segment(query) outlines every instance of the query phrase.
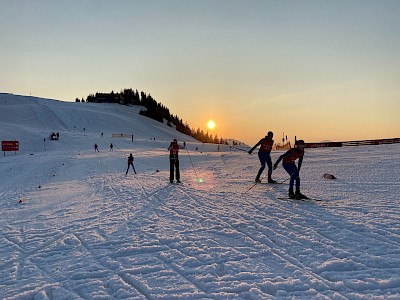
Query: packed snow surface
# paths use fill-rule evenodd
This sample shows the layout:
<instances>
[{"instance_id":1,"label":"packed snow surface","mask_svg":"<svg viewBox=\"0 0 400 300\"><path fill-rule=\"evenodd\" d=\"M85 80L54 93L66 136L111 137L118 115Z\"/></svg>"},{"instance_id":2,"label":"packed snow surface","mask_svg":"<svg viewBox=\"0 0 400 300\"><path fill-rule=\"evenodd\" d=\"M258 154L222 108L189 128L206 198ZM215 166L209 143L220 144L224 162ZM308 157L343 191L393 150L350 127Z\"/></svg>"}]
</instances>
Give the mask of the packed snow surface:
<instances>
[{"instance_id":1,"label":"packed snow surface","mask_svg":"<svg viewBox=\"0 0 400 300\"><path fill-rule=\"evenodd\" d=\"M4 94L0 94L0 140L20 140L20 152L8 152L0 157L0 299L400 299L400 144L341 148L309 149L306 153L300 175L302 193L322 201L281 200L287 195L288 182L279 185L253 184L259 165L258 157L231 147L201 144L165 125L137 115L140 108L111 104L70 103ZM187 142L187 150L180 150L180 160L182 185L169 184L168 144L175 136L181 144ZM127 157L131 152L135 158L136 176L131 169L126 177ZM272 177L283 182L288 176L280 165ZM134 140L127 138L112 138L112 133L134 134ZM47 136L53 131L61 133L59 141L50 141ZM334 174L336 181L322 178L324 173ZM99 144L100 152L94 152L93 143ZM281 153L273 152L272 157L274 162ZM114 151L110 151L109 143L114 143Z\"/></svg>"}]
</instances>

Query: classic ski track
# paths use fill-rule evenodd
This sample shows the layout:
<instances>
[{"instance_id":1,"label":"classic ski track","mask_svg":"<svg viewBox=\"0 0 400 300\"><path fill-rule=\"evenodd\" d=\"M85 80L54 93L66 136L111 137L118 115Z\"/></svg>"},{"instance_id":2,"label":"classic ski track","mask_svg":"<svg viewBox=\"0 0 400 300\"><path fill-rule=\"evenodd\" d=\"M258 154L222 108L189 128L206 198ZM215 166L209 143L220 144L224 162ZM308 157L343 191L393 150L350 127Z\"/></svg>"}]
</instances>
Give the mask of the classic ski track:
<instances>
[{"instance_id":1,"label":"classic ski track","mask_svg":"<svg viewBox=\"0 0 400 300\"><path fill-rule=\"evenodd\" d=\"M328 207L332 204L324 203L328 201L315 202L317 201L304 201L297 203L295 202L300 200L295 200L291 201L286 201L292 203L292 209L295 209L303 214L306 213L310 215L312 213L306 210L300 210L299 205L303 206L305 203L307 206L311 204L317 206L321 206ZM367 234L363 234L359 232L355 231L350 231L354 234L356 234L369 238L374 239L380 242L384 242L396 247L400 247L400 243L397 243L387 238L382 237L381 235L372 233L376 237L373 237ZM381 230L390 234L390 235L394 235L398 236L398 234L378 227L377 229ZM320 234L326 238L333 241L332 239L319 233ZM252 205L256 208L251 202L247 201L250 205ZM342 229L341 228L335 225L340 231ZM352 210L355 210L355 207L351 207ZM315 218L315 215L313 213L312 218ZM322 218L318 218L319 221L322 221ZM337 204L337 200L332 203ZM348 211L348 207L346 207L345 210ZM265 191L269 193L270 190ZM281 207L284 204L280 204ZM365 209L365 206L361 207ZM332 213L331 209L329 211ZM278 203L278 201L274 202Z\"/></svg>"},{"instance_id":2,"label":"classic ski track","mask_svg":"<svg viewBox=\"0 0 400 300\"><path fill-rule=\"evenodd\" d=\"M92 251L86 242L78 234L74 234L74 235L80 242L82 246L95 260L102 268L108 272L118 277L119 278L128 285L130 286L139 292L139 294L143 295L144 296L148 299L152 299L153 298L148 295L148 293L143 290L139 285L132 284L128 279L123 276L124 272L120 271L118 272L114 271L104 264L102 262L100 258L96 253ZM115 297L113 297L109 292L109 296L115 299Z\"/></svg>"},{"instance_id":3,"label":"classic ski track","mask_svg":"<svg viewBox=\"0 0 400 300\"><path fill-rule=\"evenodd\" d=\"M21 252L21 257L25 260L34 255L45 249L52 244L58 241L67 235L66 234L66 233L61 232L63 233L58 233L56 236L45 242L44 242L35 248L31 250L25 250ZM0 264L0 269L4 269L5 267L15 263L19 263L20 258L16 259L12 259L1 265ZM17 242L16 245L18 245L18 248L24 249Z\"/></svg>"},{"instance_id":4,"label":"classic ski track","mask_svg":"<svg viewBox=\"0 0 400 300\"><path fill-rule=\"evenodd\" d=\"M330 241L328 248L333 247L336 249L339 249L350 257L353 262L358 263L362 265L371 270L378 269L378 268L370 266L363 261L362 258L353 255L354 249L348 246L342 244L333 239L321 232L316 230L311 227L306 228L311 231L314 236L320 236L320 240L317 242L325 247L328 244L323 241ZM302 228L302 225L292 220L284 220L293 224L297 225L293 225L293 229L297 228ZM277 234L280 238L279 240L283 241L287 239L287 237L281 234ZM301 246L301 240L299 241L295 240L296 244ZM269 231L270 229L266 226L263 231ZM353 234L358 233L353 231L352 231ZM292 245L294 240L291 240ZM276 234L278 232L272 231ZM336 224L335 226L340 229ZM303 211L299 212L303 214ZM319 221L323 221L320 218ZM395 244L394 247L398 247ZM369 290L373 290L371 287ZM261 210L261 212L266 213ZM248 219L249 221L252 219ZM371 237L366 236L369 238ZM334 258L334 256L331 257ZM314 216L309 216L312 217Z\"/></svg>"},{"instance_id":5,"label":"classic ski track","mask_svg":"<svg viewBox=\"0 0 400 300\"><path fill-rule=\"evenodd\" d=\"M290 204L290 210L286 210L291 213L295 212L300 215L306 216L311 219L317 219L320 224L324 225L324 219L319 216L319 212L317 215L315 212L323 208L320 206L313 206L313 210L304 209L304 203L299 203L296 205ZM334 245L335 249L340 249L344 252L350 255L354 252L354 249L342 244L325 234L324 232L318 231L311 227L307 228L312 231L313 235L322 237L320 241L326 240L330 241L330 245ZM364 234L352 229L351 233L368 239L372 239L378 242L384 242L396 248L400 248L400 244L397 243L387 238L382 237L378 234L373 232L370 234ZM373 267L368 266L358 257L352 257L352 260L359 263L363 265L367 268L374 269ZM330 226L335 226L340 232L344 229L337 224L341 224L340 221L330 222ZM292 220L285 220L298 225L296 226L302 227L302 225ZM284 205L283 203L279 205L281 209ZM344 230L348 230L348 225ZM249 204L254 206L250 201ZM255 206L259 210L264 213L264 212ZM337 218L336 214L333 215ZM332 213L332 211L329 212Z\"/></svg>"},{"instance_id":6,"label":"classic ski track","mask_svg":"<svg viewBox=\"0 0 400 300\"><path fill-rule=\"evenodd\" d=\"M386 232L400 240L400 231L389 230L388 228L383 228L381 227L379 222L374 220L373 224L376 229L381 230L384 232ZM394 220L399 216L395 213L398 208L399 207L389 207L392 208L388 211L390 212L385 212L385 215L388 216L393 215L391 219L392 220ZM351 208L353 211L357 211L357 209L366 209L370 206L355 205L351 204ZM339 214L339 210L343 210L346 212L348 211L348 207L339 207L341 208L336 208ZM379 204L378 206L372 206L374 209L379 208ZM388 208L387 206L384 208ZM370 224L373 222L369 222Z\"/></svg>"},{"instance_id":7,"label":"classic ski track","mask_svg":"<svg viewBox=\"0 0 400 300\"><path fill-rule=\"evenodd\" d=\"M196 281L191 279L188 275L184 274L179 268L171 263L169 263L164 260L158 255L157 257L160 262L168 267L176 273L181 277L185 279L186 281L190 283L199 291L203 292L205 297L213 299L217 299L212 295L208 295L207 291L202 288ZM167 247L171 250L176 250L186 255L186 256L188 255L182 252L178 249L172 248L168 245L158 240L161 244Z\"/></svg>"},{"instance_id":8,"label":"classic ski track","mask_svg":"<svg viewBox=\"0 0 400 300\"><path fill-rule=\"evenodd\" d=\"M319 215L319 211L318 206L313 206L312 210L301 209L304 207L302 207L304 203L302 202L299 203L293 202L297 205L291 205L291 211L295 211L299 213L299 214L306 215L310 218L317 219L322 225L324 220ZM381 242L383 242L395 247L400 247L400 243L396 243L396 242L387 238L383 237L375 232L371 232L370 234L365 234L358 231L352 230L351 232L354 234L358 235ZM336 224L340 222L335 222L330 224L334 226L339 229L337 230L341 230L343 229ZM323 207L328 207L328 210L336 217L338 217L337 214L333 214L333 212L329 209L328 205L327 205ZM394 234L390 232L379 228L377 230L381 230L392 235ZM316 232L319 234L326 238L327 238L333 241L335 241L323 235L319 232ZM318 214L315 213L318 212ZM348 228L347 226L346 229Z\"/></svg>"},{"instance_id":9,"label":"classic ski track","mask_svg":"<svg viewBox=\"0 0 400 300\"><path fill-rule=\"evenodd\" d=\"M76 292L70 287L63 282L63 280L54 280L54 274L51 273L42 268L40 265L34 263L29 259L33 256L44 250L54 243L64 238L69 235L77 236L71 232L62 232L60 233L50 240L43 243L34 249L30 250L25 249L17 242L12 239L7 238L4 234L3 237L18 247L20 251L20 256L16 259L12 259L1 265L0 264L0 269L4 269L8 266L15 264L19 265L21 261L21 256L23 262L28 261L39 270L43 276L51 280L53 282L42 285L36 287L42 289L47 286L52 287L55 284L60 285L64 289L72 294L74 294L79 297L84 297ZM17 271L20 269L19 267Z\"/></svg>"},{"instance_id":10,"label":"classic ski track","mask_svg":"<svg viewBox=\"0 0 400 300\"><path fill-rule=\"evenodd\" d=\"M286 251L271 240L266 236L264 236L264 239L260 239L232 225L231 223L216 216L213 215L209 217L218 220L218 221L227 225L234 230L246 236L253 241L258 242L264 245L272 251L276 255L282 259L286 261L291 265L302 272L304 272L313 278L321 282L333 291L337 292L339 294L344 298L346 298L330 281L308 270L308 266L307 268L294 257L286 253ZM186 192L189 198L196 202L199 202L197 200ZM357 292L357 291L353 289L346 286L346 288L352 291ZM202 196L197 196L206 200L208 199ZM267 244L265 240L269 242ZM239 215L237 216L244 217Z\"/></svg>"},{"instance_id":11,"label":"classic ski track","mask_svg":"<svg viewBox=\"0 0 400 300\"><path fill-rule=\"evenodd\" d=\"M198 290L202 291L207 295L207 292L193 280L190 279L190 277L182 272L176 267L162 260L162 262L166 263L167 264L177 273L195 286ZM172 247L167 244L162 242L158 239L157 239L159 243L165 246L169 249L171 249L177 251L187 257L189 257L189 254L184 251L182 251L182 249L176 247ZM169 207L167 207L163 206L163 210L169 210L178 215L182 215L183 214ZM244 251L237 247L231 245L229 246L248 257L248 253L245 253ZM208 265L209 262L202 260L197 257L193 257L204 265ZM188 197L196 202L197 202L194 198L189 195L188 193L184 192ZM255 259L261 263L262 264L266 264L261 259L257 258ZM193 211L191 214L185 215L184 216L193 218ZM220 223L221 219L214 216L213 219L218 220ZM215 296L211 295L210 295L206 296L215 299ZM202 206L194 206L194 208L197 208ZM181 190L184 187L178 186ZM198 215L203 216L203 213ZM155 197L159 197L156 194ZM237 231L234 227L231 227ZM156 208L152 207L154 208L152 209L158 209Z\"/></svg>"},{"instance_id":12,"label":"classic ski track","mask_svg":"<svg viewBox=\"0 0 400 300\"><path fill-rule=\"evenodd\" d=\"M379 268L369 265L359 257L353 255L355 249L350 247L351 246L344 245L335 240L331 238L323 232L317 231L310 227L308 229L312 229L313 233L318 235L322 237L327 240L331 241L331 245L333 245L335 249L339 249L351 257L352 262L358 263L366 268L370 270L379 269ZM315 219L316 217L315 211L307 210L302 209L303 205L299 204L296 208L291 208L292 213L295 209L300 214L304 215L305 212L311 218ZM360 232L354 230L349 232L353 233L351 234L362 236L368 239L372 239L380 242L379 238L377 239L367 234L360 233ZM339 229L337 230L342 232L343 228L337 225L341 224L339 220L334 222L329 225L334 226ZM385 242L390 245L394 247L393 251L394 250L399 247L397 244L390 240L386 239ZM318 221L323 225L324 223L324 219L318 217ZM369 288L370 291L374 290L373 288ZM348 230L348 226L343 229ZM294 223L300 226L302 224ZM375 235L377 233L372 233Z\"/></svg>"},{"instance_id":13,"label":"classic ski track","mask_svg":"<svg viewBox=\"0 0 400 300\"><path fill-rule=\"evenodd\" d=\"M76 233L74 233L81 225L82 220L77 220L78 224L73 224L62 227L61 232L50 240L31 250L26 250L17 242L10 239L3 235L3 237L13 243L19 248L23 258L23 260L28 260L32 256L33 256L59 240L69 235L75 236L80 242L86 251L107 271L117 276L126 283L148 299L152 299L152 297L138 285L132 284L130 280L126 278L122 275L110 269L103 264L101 262L94 252L92 252L84 240ZM94 184L99 179L103 179L103 185L97 188L90 198L91 201L101 190L110 190L116 197L121 195L111 186L106 183L106 179L101 177L94 181ZM147 193L141 185L145 196L143 200L147 200L158 193L161 192L169 186L156 190L151 193ZM3 269L8 266L19 262L21 258L16 259L12 259L0 266ZM95 224L99 222L98 218L94 218L90 221L85 220L85 227ZM35 263L34 265L47 277L51 278L50 273L40 268ZM79 294L62 284L63 288L68 291L81 297L84 296ZM113 210L112 212L101 217L107 220L109 216L113 214ZM113 183L114 182L113 177L111 177Z\"/></svg>"},{"instance_id":14,"label":"classic ski track","mask_svg":"<svg viewBox=\"0 0 400 300\"><path fill-rule=\"evenodd\" d=\"M337 245L337 241L333 240L329 237L325 235L320 232L313 230L313 233L322 237L323 237L323 239L332 241L336 248L338 249L342 249L347 253L351 254L352 253L352 249L348 247L345 247L341 244ZM369 239L374 239L374 238L368 235L360 234L359 232L355 231L350 231L354 234L359 234L360 236L364 236ZM304 212L301 208L303 205L303 203L299 203L296 209L302 213ZM386 239L385 242L393 246L397 247L397 245L393 244L391 240ZM247 202L255 208L260 211L261 210L256 206L249 201L245 201ZM300 227L302 226L296 222L290 221L293 224L295 224ZM367 268L371 269L375 269L376 268L372 267L366 265ZM288 212L292 212L294 210L285 210ZM365 262L360 262L360 264L365 265ZM354 258L351 259L356 262L359 260L354 260ZM269 230L268 226L264 229ZM284 205L282 204L278 206L282 207ZM340 227L336 226L338 229L342 229ZM250 221L254 219L246 219ZM272 231L276 234L278 232L274 231ZM261 211L263 214L266 212L262 211ZM311 211L307 213L311 214ZM323 219L319 219L320 222ZM264 225L258 224L262 226ZM322 242L319 243L323 244Z\"/></svg>"},{"instance_id":15,"label":"classic ski track","mask_svg":"<svg viewBox=\"0 0 400 300\"><path fill-rule=\"evenodd\" d=\"M22 256L23 261L28 260L33 256L53 244L69 235L74 235L82 244L89 253L95 258L97 257L91 252L89 250L86 244L79 236L76 232L82 225L83 220L86 227L99 223L99 217L93 218L89 218L77 220L72 224L67 225L55 230L60 232L55 236L42 243L32 250L27 250L23 247L14 239L2 234L3 238L14 244L18 248L20 255L18 258L12 259L0 265L0 268L3 269L16 263L19 264ZM89 198L91 202L99 192L99 191L107 189L111 191L115 196L119 196L119 193L111 186L105 183L107 179L103 178L103 185L96 188ZM107 268L106 269L119 277L134 288L141 294L142 294L148 298L147 295L142 293L141 289L131 284L118 274ZM38 265L31 262L44 276L52 278L52 274L39 267ZM62 287L66 290L80 297L84 297L78 294L74 291L62 284ZM110 213L103 216L102 219L107 219L113 214L113 210ZM88 182L89 186L102 178L94 179L94 182ZM146 198L152 197L152 194L146 196ZM112 176L111 176L112 183L114 181ZM158 190L153 193L159 192ZM97 260L100 264L102 263Z\"/></svg>"},{"instance_id":16,"label":"classic ski track","mask_svg":"<svg viewBox=\"0 0 400 300\"><path fill-rule=\"evenodd\" d=\"M157 215L160 219L161 217L159 211L167 210L172 212L177 215L193 218L193 214L184 215L176 210L172 208L167 206L163 206L163 209L159 209L159 208L154 206L152 201L151 200L148 204ZM163 202L158 196L160 190L157 191L147 197L147 199L150 199L152 197L154 197L156 201L160 204L164 203ZM160 244L167 246L170 249L181 251L181 250L177 248L173 248L160 241L159 240ZM203 263L207 263L206 262L201 260L198 258L195 259L198 260ZM171 186L167 186L167 188L169 187L173 187L173 185L169 185ZM183 252L181 252L187 256L188 254ZM166 188L162 190L164 191L167 190Z\"/></svg>"},{"instance_id":17,"label":"classic ski track","mask_svg":"<svg viewBox=\"0 0 400 300\"><path fill-rule=\"evenodd\" d=\"M206 296L208 291L206 291L193 280L183 272L179 270L179 268L171 263L166 262L159 254L157 257L160 262L168 267L168 269L172 270L178 275L183 278L189 283L193 285L196 290L203 292ZM143 190L147 195L147 199L151 200L151 198L155 198L159 204L162 204L162 200L158 196L160 189L148 195L142 184L137 180L137 181ZM182 251L181 249L172 247L166 243L163 242L159 239L152 236L150 238L157 241L161 245L165 246L170 250L174 250L179 252L188 258L188 254ZM160 217L158 211L159 209L154 206L152 200L147 204L149 204L153 211ZM164 206L162 210L171 210L174 214L181 215L177 211L171 208ZM207 296L213 299L216 298L213 296ZM199 260L201 262L204 264L207 262ZM194 259L198 260L197 257ZM174 185L169 185L172 187Z\"/></svg>"},{"instance_id":18,"label":"classic ski track","mask_svg":"<svg viewBox=\"0 0 400 300\"><path fill-rule=\"evenodd\" d=\"M54 280L54 274L51 273L47 271L39 265L31 262L38 270L40 270L45 277L50 279L53 282L51 283L47 283L43 285L37 286L38 289L39 287L42 291L46 286L53 287L55 283L58 286L60 286L67 291L76 296L84 298L83 295L81 295L73 290L73 288L68 286L69 285L59 278L56 280Z\"/></svg>"}]
</instances>

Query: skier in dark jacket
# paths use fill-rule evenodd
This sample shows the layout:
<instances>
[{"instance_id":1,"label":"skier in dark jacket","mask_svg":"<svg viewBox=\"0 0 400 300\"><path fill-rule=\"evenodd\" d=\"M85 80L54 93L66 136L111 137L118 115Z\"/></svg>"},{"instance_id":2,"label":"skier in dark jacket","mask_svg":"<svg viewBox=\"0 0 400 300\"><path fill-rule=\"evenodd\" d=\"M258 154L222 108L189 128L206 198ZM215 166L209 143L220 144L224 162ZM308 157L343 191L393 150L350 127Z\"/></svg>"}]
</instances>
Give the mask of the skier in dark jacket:
<instances>
[{"instance_id":1,"label":"skier in dark jacket","mask_svg":"<svg viewBox=\"0 0 400 300\"><path fill-rule=\"evenodd\" d=\"M261 166L255 179L255 181L259 183L261 182L260 177L265 168L266 164L268 165L268 183L276 183L276 181L271 178L272 172L272 163L270 155L274 141L272 138L273 138L273 132L269 131L267 136L266 136L259 141L248 153L251 154L256 147L260 146L260 148L258 152L258 156L261 164Z\"/></svg>"},{"instance_id":2,"label":"skier in dark jacket","mask_svg":"<svg viewBox=\"0 0 400 300\"><path fill-rule=\"evenodd\" d=\"M135 168L133 164L133 161L134 159L131 153L130 156L128 158L128 166L126 172L126 176L128 173L129 168L131 165L134 171L134 174L136 174Z\"/></svg>"},{"instance_id":3,"label":"skier in dark jacket","mask_svg":"<svg viewBox=\"0 0 400 300\"><path fill-rule=\"evenodd\" d=\"M170 152L169 158L170 160L170 182L173 183L174 177L174 170L176 171L175 174L177 183L181 183L180 179L179 160L178 154L179 150L184 148L178 144L177 139L174 139L171 143L168 149Z\"/></svg>"},{"instance_id":4,"label":"skier in dark jacket","mask_svg":"<svg viewBox=\"0 0 400 300\"><path fill-rule=\"evenodd\" d=\"M296 142L296 146L290 149L285 153L281 155L275 163L273 167L274 171L276 169L280 161L283 160L282 165L283 167L291 177L290 176L289 198L294 199L308 199L308 197L304 195L300 192L300 180L299 173L303 160L305 144L304 140L300 140ZM295 193L293 192L294 182L296 180L296 189ZM299 159L297 168L296 166L295 160Z\"/></svg>"}]
</instances>

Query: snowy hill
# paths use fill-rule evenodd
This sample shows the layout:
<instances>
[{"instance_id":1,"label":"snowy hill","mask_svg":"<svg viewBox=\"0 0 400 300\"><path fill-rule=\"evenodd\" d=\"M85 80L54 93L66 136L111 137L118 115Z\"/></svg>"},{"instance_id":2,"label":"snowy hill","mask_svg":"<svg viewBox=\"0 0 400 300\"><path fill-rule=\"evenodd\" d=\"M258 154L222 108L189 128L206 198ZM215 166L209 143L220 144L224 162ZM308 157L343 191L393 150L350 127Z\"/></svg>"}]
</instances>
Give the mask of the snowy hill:
<instances>
[{"instance_id":1,"label":"snowy hill","mask_svg":"<svg viewBox=\"0 0 400 300\"><path fill-rule=\"evenodd\" d=\"M0 159L0 299L400 299L400 167L399 144L326 149L307 149L301 172L302 192L323 201L280 200L288 193L287 175L281 166L272 174L274 178L284 183L278 185L254 184L253 180L259 168L258 157L223 145L218 153L216 145L204 145L176 132L173 128L138 115L138 108L107 104L69 103L0 93L0 139L20 139L21 151L16 155L9 153ZM171 138L189 142L188 151L180 150L181 177L184 185L170 184L168 180L169 166L167 147ZM125 173L128 153L134 153L137 174ZM135 140L110 137L112 133L134 133ZM47 141L49 131L60 132L60 141ZM330 181L321 177L325 173L334 174L338 179ZM99 143L100 152L93 152L93 143ZM109 151L109 142L115 143L114 151ZM274 162L281 153L274 152L272 156Z\"/></svg>"},{"instance_id":2,"label":"snowy hill","mask_svg":"<svg viewBox=\"0 0 400 300\"><path fill-rule=\"evenodd\" d=\"M175 129L145 117L138 114L142 106L124 106L117 104L108 104L64 102L40 98L7 94L0 94L0 139L5 140L20 140L21 152L29 152L44 151L44 138L48 138L51 132L59 132L61 137L58 142L47 143L47 147L54 149L79 149L83 143L87 147L92 147L95 142L103 149L107 148L111 141L112 134L123 134L134 135L134 140L142 140L171 141L174 137L181 141L195 141L194 139L176 131ZM102 132L104 139L99 139ZM77 138L83 142L76 142Z\"/></svg>"}]
</instances>

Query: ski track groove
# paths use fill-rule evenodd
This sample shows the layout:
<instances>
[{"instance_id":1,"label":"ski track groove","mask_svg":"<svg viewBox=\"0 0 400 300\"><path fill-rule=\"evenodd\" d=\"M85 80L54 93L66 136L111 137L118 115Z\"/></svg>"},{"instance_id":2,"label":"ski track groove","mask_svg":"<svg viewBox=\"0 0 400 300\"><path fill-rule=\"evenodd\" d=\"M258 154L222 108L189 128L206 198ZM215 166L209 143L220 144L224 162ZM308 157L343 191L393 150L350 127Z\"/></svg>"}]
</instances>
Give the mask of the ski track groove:
<instances>
[{"instance_id":1,"label":"ski track groove","mask_svg":"<svg viewBox=\"0 0 400 300\"><path fill-rule=\"evenodd\" d=\"M331 238L327 235L319 231L316 231L313 227L308 227L309 230L312 230L313 235L322 237L322 239L318 242L326 247L326 243L323 243L323 240L327 240L331 242L327 250L331 247L334 247L335 249L339 249L345 253L349 259L356 263L358 263L368 269L372 270L378 268L370 266L365 262L365 258L354 257L354 248L342 244L335 240ZM378 242L383 241L392 246L396 248L393 249L399 248L399 245L393 241L380 236L374 233L368 234L364 234L354 230L350 231L348 230L349 226L343 226L339 220L334 222L330 222L330 226L334 226L340 231L348 231L352 234L358 236L366 238L368 240L374 240ZM303 209L305 203L290 204L290 208L291 208L289 212L293 215L296 211L299 215L306 216L311 219L317 219L320 224L324 225L324 220L320 218L315 214L315 210L309 210ZM286 219L285 222L289 222L293 223L302 228L302 224ZM257 209L264 214L265 212L259 208L249 201L246 201ZM312 208L320 208L320 205L313 205ZM278 240L283 241L287 237L282 237ZM269 229L267 226L263 231L268 231ZM277 205L281 208L284 204ZM278 207L274 205L274 209ZM378 238L372 237L374 236L378 236ZM356 226L358 229L359 225ZM299 234L295 235L298 236Z\"/></svg>"},{"instance_id":2,"label":"ski track groove","mask_svg":"<svg viewBox=\"0 0 400 300\"><path fill-rule=\"evenodd\" d=\"M65 233L60 233L48 241L44 242L39 246L34 249L30 250L27 250L22 253L23 255L22 254L23 259L26 259L36 254L47 247L61 239L65 236ZM3 269L4 267L14 263L18 263L19 262L18 259L12 259L7 262L1 265L0 264L0 269ZM24 248L20 247L18 248L22 248L23 249Z\"/></svg>"},{"instance_id":3,"label":"ski track groove","mask_svg":"<svg viewBox=\"0 0 400 300\"><path fill-rule=\"evenodd\" d=\"M172 263L169 263L165 260L159 255L156 256L160 262L168 267L168 269L172 270L179 276L183 278L192 285L193 285L195 289L202 292L207 296L207 291L202 288L195 280L193 280ZM169 244L162 242L159 238L153 237L149 237L153 240L156 240L159 244L164 246L168 248L169 250L173 250L177 251L187 257L188 257L188 254L184 252L180 249L175 247L171 247ZM151 198L155 198L159 204L162 204L162 200L157 196L161 190L159 190L150 194L146 193L142 184L136 179L139 184L147 196L145 197L150 200ZM159 209L154 206L150 201L149 204L154 212L155 212L159 218L160 216L158 212ZM163 210L169 210L178 215L181 215L177 211L168 207L164 207ZM169 187L173 187L173 185L170 185L163 189L164 191ZM201 262L204 264L207 262L199 260ZM213 296L209 296L213 299L216 298ZM198 256L194 259L198 260Z\"/></svg>"},{"instance_id":4,"label":"ski track groove","mask_svg":"<svg viewBox=\"0 0 400 300\"><path fill-rule=\"evenodd\" d=\"M319 206L326 207L330 210L328 206L337 204L337 201L333 201L329 203L323 203L328 201L317 202L311 201L307 202L301 201L303 202L296 203L296 201L290 201L290 210L286 210L286 212L291 212L295 211L302 215L306 214L311 219L315 219L317 216L313 213L315 213L315 206ZM361 233L358 231L350 231L353 233L367 238L374 239L380 242L384 242L391 245L391 246L400 247L400 243L397 243L394 241L384 237L382 237L378 234L372 232L371 235ZM300 209L307 205L313 205L313 211ZM278 205L282 208L284 203L278 204L279 200L272 200L270 197L269 200ZM390 231L380 228L376 228L392 235L398 235ZM244 200L249 204L256 208L256 209L261 210L255 205L248 200ZM330 240L335 241L319 232L317 233ZM319 217L318 218L322 225L324 220ZM342 227L335 225L339 230L343 229ZM350 207L346 207L345 210L348 211ZM270 191L269 188L265 193ZM355 210L353 206L351 208ZM265 196L268 197L268 195ZM337 223L340 224L340 222Z\"/></svg>"},{"instance_id":5,"label":"ski track groove","mask_svg":"<svg viewBox=\"0 0 400 300\"><path fill-rule=\"evenodd\" d=\"M344 298L346 298L339 289L334 286L330 281L308 270L310 269L301 263L294 257L289 254L287 254L285 250L274 242L264 235L264 239L258 238L248 233L247 232L236 227L229 222L220 218L221 217L210 216L227 225L234 230L246 236L252 240L260 243L264 245L270 249L273 253L282 259L286 260L290 264L294 267L301 272L303 270L309 276L321 282L328 287L333 291L337 292L339 294ZM189 198L190 198L195 202L199 202L187 192L186 192ZM346 286L351 291L358 292L353 289ZM207 200L205 197L197 195L197 196ZM238 216L243 217L236 212L235 212Z\"/></svg>"},{"instance_id":6,"label":"ski track groove","mask_svg":"<svg viewBox=\"0 0 400 300\"><path fill-rule=\"evenodd\" d=\"M131 283L123 276L121 276L121 270L120 272L116 272L112 270L102 262L100 258L93 252L83 238L81 238L78 234L74 234L74 235L80 242L83 247L95 260L98 264L108 272L116 276L122 280L124 282L136 290L142 295L146 297L148 299L152 299L148 297L147 293L143 291L140 287ZM110 294L108 296L113 299L117 299L115 297Z\"/></svg>"},{"instance_id":7,"label":"ski track groove","mask_svg":"<svg viewBox=\"0 0 400 300\"><path fill-rule=\"evenodd\" d=\"M306 216L311 219L317 219L321 224L325 223L323 218L319 217L319 209L315 208L313 202L306 202L313 205L313 209L311 210L302 209L306 203L302 202L299 203L293 202L295 205L291 204L291 212L296 211L300 215ZM369 239L373 239L379 242L383 242L395 247L400 247L400 243L397 243L394 241L384 237L374 232L368 234L353 230L351 233L362 236ZM344 229L348 230L348 227L344 228L340 226L341 222L335 222L330 224L335 226L339 230L344 230ZM330 238L329 239L326 235L322 235L321 232L313 231L318 234L319 234L325 238L335 241ZM394 234L390 232L379 228L378 229L384 232L389 233L392 235ZM315 203L315 206L320 206L320 203ZM329 209L328 205L323 205ZM357 229L359 226L357 223L356 225ZM258 208L249 202L252 205L258 209ZM284 204L279 205L282 207Z\"/></svg>"}]
</instances>

